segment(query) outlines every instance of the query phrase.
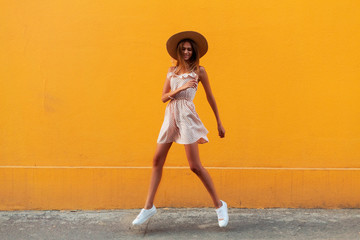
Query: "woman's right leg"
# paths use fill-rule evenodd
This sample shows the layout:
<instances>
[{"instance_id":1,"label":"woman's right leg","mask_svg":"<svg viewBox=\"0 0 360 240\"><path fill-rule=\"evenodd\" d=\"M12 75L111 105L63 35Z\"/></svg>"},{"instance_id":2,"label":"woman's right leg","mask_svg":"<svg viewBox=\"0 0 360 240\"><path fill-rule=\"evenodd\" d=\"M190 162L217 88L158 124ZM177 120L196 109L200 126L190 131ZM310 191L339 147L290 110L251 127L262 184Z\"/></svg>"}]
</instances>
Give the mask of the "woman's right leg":
<instances>
[{"instance_id":1,"label":"woman's right leg","mask_svg":"<svg viewBox=\"0 0 360 240\"><path fill-rule=\"evenodd\" d=\"M169 150L172 144L173 143L165 143L163 144L158 144L156 150L155 154L153 158L153 162L151 179L149 188L147 198L144 209L148 209L152 208L155 195L159 185L161 179L163 167L164 164Z\"/></svg>"}]
</instances>

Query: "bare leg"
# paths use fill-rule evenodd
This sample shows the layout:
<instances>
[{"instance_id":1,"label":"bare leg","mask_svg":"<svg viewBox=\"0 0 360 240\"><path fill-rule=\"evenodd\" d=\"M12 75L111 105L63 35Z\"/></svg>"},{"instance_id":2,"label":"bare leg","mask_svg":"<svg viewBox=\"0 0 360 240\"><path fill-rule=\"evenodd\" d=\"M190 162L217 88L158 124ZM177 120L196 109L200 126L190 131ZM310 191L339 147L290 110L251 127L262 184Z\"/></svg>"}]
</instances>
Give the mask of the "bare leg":
<instances>
[{"instance_id":1,"label":"bare leg","mask_svg":"<svg viewBox=\"0 0 360 240\"><path fill-rule=\"evenodd\" d=\"M198 143L194 143L192 144L188 144L184 145L185 147L186 155L191 169L201 180L209 193L210 194L213 201L215 207L217 208L221 207L222 203L220 201L218 197L212 180L210 175L207 171L202 165L200 160L198 147Z\"/></svg>"},{"instance_id":2,"label":"bare leg","mask_svg":"<svg viewBox=\"0 0 360 240\"><path fill-rule=\"evenodd\" d=\"M150 209L153 205L154 198L160 182L162 175L163 166L165 162L168 152L172 144L173 143L166 143L164 144L158 144L156 150L155 154L153 158L153 162L151 179L149 188L147 198L144 209Z\"/></svg>"}]
</instances>

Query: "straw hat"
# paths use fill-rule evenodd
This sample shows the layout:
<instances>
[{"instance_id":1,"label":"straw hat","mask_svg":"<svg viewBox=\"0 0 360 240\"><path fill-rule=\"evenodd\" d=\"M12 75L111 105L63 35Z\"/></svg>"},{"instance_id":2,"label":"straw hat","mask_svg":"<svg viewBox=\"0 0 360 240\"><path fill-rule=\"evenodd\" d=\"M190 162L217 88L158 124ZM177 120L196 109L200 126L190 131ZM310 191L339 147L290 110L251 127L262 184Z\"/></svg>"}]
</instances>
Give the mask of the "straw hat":
<instances>
[{"instance_id":1,"label":"straw hat","mask_svg":"<svg viewBox=\"0 0 360 240\"><path fill-rule=\"evenodd\" d=\"M197 45L198 46L199 58L200 58L205 55L208 49L208 45L207 41L205 37L199 33L194 31L183 31L185 32L180 32L175 34L169 38L166 44L167 50L169 54L172 58L177 59L177 47L179 42L184 39L190 39L194 41Z\"/></svg>"}]
</instances>

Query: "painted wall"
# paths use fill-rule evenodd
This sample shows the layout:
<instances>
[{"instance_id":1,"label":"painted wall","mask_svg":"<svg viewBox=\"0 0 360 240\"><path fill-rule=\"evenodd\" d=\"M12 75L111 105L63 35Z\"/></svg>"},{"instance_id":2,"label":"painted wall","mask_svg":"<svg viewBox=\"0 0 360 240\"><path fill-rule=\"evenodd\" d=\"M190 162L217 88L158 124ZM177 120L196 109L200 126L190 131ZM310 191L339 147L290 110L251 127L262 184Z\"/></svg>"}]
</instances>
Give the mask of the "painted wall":
<instances>
[{"instance_id":1,"label":"painted wall","mask_svg":"<svg viewBox=\"0 0 360 240\"><path fill-rule=\"evenodd\" d=\"M322 207L327 208L360 207L360 2L347 0L255 1L147 1L143 0L123 1L50 1L30 0L0 2L0 210L25 209L66 209L141 208L144 203L150 176L152 159L166 104L161 103L160 97L167 70L172 63L164 44L171 34L185 30L194 30L203 33L209 41L209 53L200 60L207 70L226 133L226 139L218 139L215 119L201 87L195 99L196 110L209 131L210 143L200 146L202 161L212 175L219 194L231 207ZM170 151L155 204L159 207L183 207L212 206L212 202L200 180L189 170L183 146L175 144Z\"/></svg>"}]
</instances>

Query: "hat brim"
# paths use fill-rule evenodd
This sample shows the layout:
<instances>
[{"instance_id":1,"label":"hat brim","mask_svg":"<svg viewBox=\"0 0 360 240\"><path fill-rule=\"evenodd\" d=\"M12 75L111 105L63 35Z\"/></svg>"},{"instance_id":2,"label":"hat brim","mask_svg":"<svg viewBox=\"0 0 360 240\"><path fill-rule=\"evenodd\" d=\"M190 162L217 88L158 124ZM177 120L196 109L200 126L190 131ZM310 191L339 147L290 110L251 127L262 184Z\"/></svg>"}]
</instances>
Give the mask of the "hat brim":
<instances>
[{"instance_id":1,"label":"hat brim","mask_svg":"<svg viewBox=\"0 0 360 240\"><path fill-rule=\"evenodd\" d=\"M194 41L197 44L198 48L199 58L200 58L205 55L208 50L208 45L207 41L205 37L199 33L194 31L183 31L185 32L180 32L175 34L169 38L166 44L167 50L170 56L175 59L177 60L177 47L179 42L184 39L190 39Z\"/></svg>"}]
</instances>

